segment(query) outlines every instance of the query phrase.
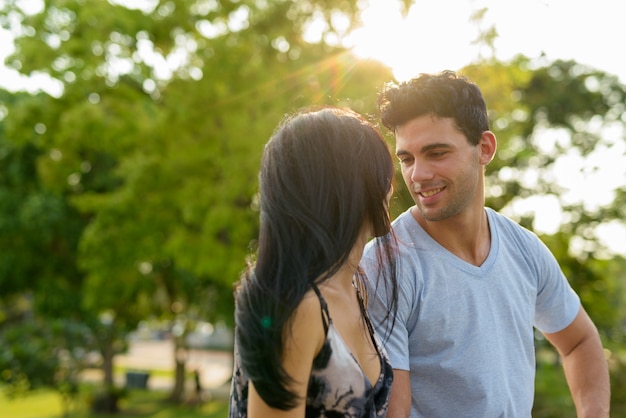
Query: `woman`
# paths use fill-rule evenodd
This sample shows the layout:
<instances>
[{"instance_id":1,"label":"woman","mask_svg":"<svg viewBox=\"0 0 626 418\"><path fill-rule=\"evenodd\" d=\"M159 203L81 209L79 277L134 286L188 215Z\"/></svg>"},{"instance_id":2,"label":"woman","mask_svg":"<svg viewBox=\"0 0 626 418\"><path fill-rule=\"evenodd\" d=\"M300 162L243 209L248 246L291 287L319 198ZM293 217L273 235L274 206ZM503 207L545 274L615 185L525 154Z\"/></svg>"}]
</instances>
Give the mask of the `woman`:
<instances>
[{"instance_id":1,"label":"woman","mask_svg":"<svg viewBox=\"0 0 626 418\"><path fill-rule=\"evenodd\" d=\"M380 133L359 115L349 110L327 108L303 111L283 121L265 146L260 173L260 226L257 259L244 275L236 291L236 332L235 363L231 395L230 417L318 417L327 416L376 417L385 416L393 373L381 343L375 334L366 312L364 276L358 265L366 242L373 236L385 236L390 229L388 207L394 170L391 154ZM380 273L380 283L390 287L395 300L395 269L391 238L383 238L377 250L379 257L390 267Z\"/></svg>"}]
</instances>

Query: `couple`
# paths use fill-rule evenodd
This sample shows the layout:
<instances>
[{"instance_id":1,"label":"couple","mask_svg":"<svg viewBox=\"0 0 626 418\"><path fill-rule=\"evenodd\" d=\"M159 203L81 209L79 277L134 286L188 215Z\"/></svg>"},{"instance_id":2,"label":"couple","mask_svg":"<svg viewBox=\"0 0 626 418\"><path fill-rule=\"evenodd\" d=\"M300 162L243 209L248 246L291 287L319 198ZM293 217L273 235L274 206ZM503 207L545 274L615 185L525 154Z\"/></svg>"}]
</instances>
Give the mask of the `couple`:
<instances>
[{"instance_id":1,"label":"couple","mask_svg":"<svg viewBox=\"0 0 626 418\"><path fill-rule=\"evenodd\" d=\"M486 105L477 85L452 71L437 74L423 74L407 82L385 87L378 99L383 124L395 133L397 160L415 204L391 223L387 209L393 189L394 165L388 148L378 130L353 111L330 108L304 111L283 121L266 145L260 172L260 227L257 257L236 288L236 343L230 417L477 417L530 417L534 394L534 327L541 331L559 352L579 417L608 417L610 391L607 366L598 333L547 247L533 234L484 205L484 170L496 153L496 137L489 129Z\"/></svg>"}]
</instances>

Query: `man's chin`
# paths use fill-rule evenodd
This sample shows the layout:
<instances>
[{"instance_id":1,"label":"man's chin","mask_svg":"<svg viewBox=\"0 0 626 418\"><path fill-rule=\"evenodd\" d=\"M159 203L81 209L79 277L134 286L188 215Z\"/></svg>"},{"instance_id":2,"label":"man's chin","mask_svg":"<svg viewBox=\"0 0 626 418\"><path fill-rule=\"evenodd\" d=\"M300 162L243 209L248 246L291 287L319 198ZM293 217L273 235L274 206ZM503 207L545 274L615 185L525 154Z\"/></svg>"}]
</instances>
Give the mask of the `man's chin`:
<instances>
[{"instance_id":1,"label":"man's chin","mask_svg":"<svg viewBox=\"0 0 626 418\"><path fill-rule=\"evenodd\" d=\"M429 222L436 222L444 220L448 217L440 210L425 208L417 204L418 211L423 219Z\"/></svg>"}]
</instances>

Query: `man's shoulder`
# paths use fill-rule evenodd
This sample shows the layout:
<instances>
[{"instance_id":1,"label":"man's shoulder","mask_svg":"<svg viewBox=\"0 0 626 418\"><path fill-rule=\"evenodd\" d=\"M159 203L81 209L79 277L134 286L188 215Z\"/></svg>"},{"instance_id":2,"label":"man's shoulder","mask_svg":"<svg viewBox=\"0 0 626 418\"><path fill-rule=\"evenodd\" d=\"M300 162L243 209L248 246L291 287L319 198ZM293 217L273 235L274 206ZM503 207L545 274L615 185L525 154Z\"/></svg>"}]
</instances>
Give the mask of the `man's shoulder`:
<instances>
[{"instance_id":1,"label":"man's shoulder","mask_svg":"<svg viewBox=\"0 0 626 418\"><path fill-rule=\"evenodd\" d=\"M485 207L490 223L494 223L497 227L511 229L509 230L513 231L526 234L533 234L533 232L521 225L519 223L508 216L501 213L489 207Z\"/></svg>"},{"instance_id":2,"label":"man's shoulder","mask_svg":"<svg viewBox=\"0 0 626 418\"><path fill-rule=\"evenodd\" d=\"M521 225L511 218L490 208L486 207L485 209L488 215L488 217L492 234L496 233L503 238L505 243L513 240L519 243L525 243L526 247L530 243L535 244L541 239L532 231Z\"/></svg>"}]
</instances>

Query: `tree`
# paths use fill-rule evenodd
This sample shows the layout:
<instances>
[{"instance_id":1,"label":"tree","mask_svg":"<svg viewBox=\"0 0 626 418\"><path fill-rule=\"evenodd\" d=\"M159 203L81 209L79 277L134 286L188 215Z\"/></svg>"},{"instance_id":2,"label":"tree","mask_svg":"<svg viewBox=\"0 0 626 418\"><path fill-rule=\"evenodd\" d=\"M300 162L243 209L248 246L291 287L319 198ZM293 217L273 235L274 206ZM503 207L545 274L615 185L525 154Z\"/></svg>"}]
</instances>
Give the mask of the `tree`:
<instances>
[{"instance_id":1,"label":"tree","mask_svg":"<svg viewBox=\"0 0 626 418\"><path fill-rule=\"evenodd\" d=\"M48 1L41 12L29 16L13 5L5 5L5 12L21 21L22 36L18 36L16 53L7 62L24 72L45 72L63 86L58 97L43 96L27 113L9 109L7 141L25 148L36 142L20 133L39 126L33 174L45 191L53 191L83 222L77 230L77 247L72 254L80 276L80 309L88 314L104 360L105 384L113 397L113 359L125 335L143 316L154 315L190 323L197 318L232 320L232 285L245 265L245 256L253 251L257 225L255 208L256 174L263 145L284 114L299 106L315 104L350 104L358 110L371 113L374 109L370 92L391 76L389 70L374 62L358 62L328 40L341 35L332 22L338 12L354 16L357 2L225 2L172 1L137 11L113 2ZM328 25L318 42L305 42L304 28L313 17ZM185 365L177 356L176 383L171 399L181 400ZM154 63L180 60L166 69ZM184 335L179 335L177 351L184 348ZM24 277L25 289L37 289Z\"/></svg>"},{"instance_id":2,"label":"tree","mask_svg":"<svg viewBox=\"0 0 626 418\"><path fill-rule=\"evenodd\" d=\"M0 122L0 156L4 169L0 175L0 265L0 342L3 348L0 360L2 380L12 395L43 386L51 386L62 394L66 412L75 392L76 375L85 365L85 355L91 350L93 339L81 322L80 293L81 274L77 268L75 255L79 236L84 220L55 190L46 188L38 172L37 163L45 151L39 140L44 129L37 118L37 107L46 105L48 99L43 95L8 94L2 91L0 100L12 113L15 118ZM12 123L18 120L24 121L23 125Z\"/></svg>"}]
</instances>

